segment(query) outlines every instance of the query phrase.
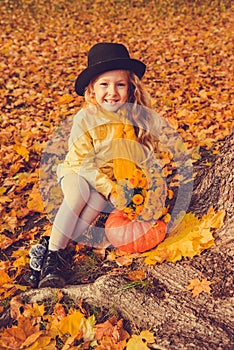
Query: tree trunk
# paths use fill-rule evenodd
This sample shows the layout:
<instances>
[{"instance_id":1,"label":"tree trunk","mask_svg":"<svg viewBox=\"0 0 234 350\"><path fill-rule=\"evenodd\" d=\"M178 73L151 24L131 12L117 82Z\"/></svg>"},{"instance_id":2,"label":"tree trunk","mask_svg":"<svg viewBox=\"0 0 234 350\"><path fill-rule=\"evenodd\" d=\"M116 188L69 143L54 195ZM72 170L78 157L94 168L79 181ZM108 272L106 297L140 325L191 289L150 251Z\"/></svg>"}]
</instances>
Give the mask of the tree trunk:
<instances>
[{"instance_id":1,"label":"tree trunk","mask_svg":"<svg viewBox=\"0 0 234 350\"><path fill-rule=\"evenodd\" d=\"M191 204L191 210L199 215L205 213L211 205L217 209L226 209L225 225L215 233L216 245L195 258L174 263L164 263L160 265L145 267L151 284L149 288L143 289L131 288L124 278L111 275L106 275L99 278L92 284L65 287L63 292L76 300L81 299L89 304L116 310L128 323L133 332L143 329L150 329L154 331L156 340L155 349L229 349L233 349L232 300L232 262L233 202L233 131L225 141L219 153L210 167L198 172ZM195 278L207 278L211 283L211 294L202 293L195 298L186 289L190 280ZM54 294L51 289L28 291L21 296L26 302L30 302L53 298Z\"/></svg>"}]
</instances>

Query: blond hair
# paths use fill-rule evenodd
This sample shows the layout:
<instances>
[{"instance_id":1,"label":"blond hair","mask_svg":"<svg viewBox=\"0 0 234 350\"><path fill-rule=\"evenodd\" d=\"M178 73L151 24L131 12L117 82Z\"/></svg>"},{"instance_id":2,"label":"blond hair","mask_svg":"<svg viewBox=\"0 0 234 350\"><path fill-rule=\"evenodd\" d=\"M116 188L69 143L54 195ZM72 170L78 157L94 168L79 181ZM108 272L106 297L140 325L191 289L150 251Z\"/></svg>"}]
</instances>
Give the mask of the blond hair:
<instances>
[{"instance_id":1,"label":"blond hair","mask_svg":"<svg viewBox=\"0 0 234 350\"><path fill-rule=\"evenodd\" d=\"M152 120L153 116L150 109L151 105L151 99L149 93L145 90L141 81L133 72L127 71L126 70L129 82L128 103L131 104L130 112L128 115L129 120L131 121L134 127L136 136L139 142L147 147L151 152L156 150L157 146L157 142L154 136L150 131L151 130ZM85 91L85 99L86 105L98 105L96 101L93 89L94 82L96 81L97 77L91 80Z\"/></svg>"}]
</instances>

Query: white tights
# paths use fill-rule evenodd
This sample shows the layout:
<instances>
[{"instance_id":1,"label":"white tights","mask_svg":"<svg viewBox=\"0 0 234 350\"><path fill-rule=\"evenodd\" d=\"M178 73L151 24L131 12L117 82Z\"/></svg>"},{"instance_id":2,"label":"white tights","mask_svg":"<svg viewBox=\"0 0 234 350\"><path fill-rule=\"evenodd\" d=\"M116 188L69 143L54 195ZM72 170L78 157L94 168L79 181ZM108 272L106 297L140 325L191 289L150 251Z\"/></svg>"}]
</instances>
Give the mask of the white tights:
<instances>
[{"instance_id":1,"label":"white tights","mask_svg":"<svg viewBox=\"0 0 234 350\"><path fill-rule=\"evenodd\" d=\"M85 179L76 174L67 174L62 181L62 189L64 196L63 201L56 215L53 225L49 243L49 250L55 250L64 249L67 245L69 240L71 239L75 241L89 226L103 209L107 203L106 199L101 194L94 190L90 190L89 185Z\"/></svg>"}]
</instances>

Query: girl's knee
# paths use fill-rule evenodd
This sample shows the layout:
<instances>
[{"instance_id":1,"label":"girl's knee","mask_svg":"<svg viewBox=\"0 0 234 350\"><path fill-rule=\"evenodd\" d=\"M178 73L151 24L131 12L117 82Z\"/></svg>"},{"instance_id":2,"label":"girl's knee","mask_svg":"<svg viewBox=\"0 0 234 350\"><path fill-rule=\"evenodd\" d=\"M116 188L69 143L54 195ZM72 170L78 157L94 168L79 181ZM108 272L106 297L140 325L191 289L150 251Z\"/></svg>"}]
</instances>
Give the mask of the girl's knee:
<instances>
[{"instance_id":1,"label":"girl's knee","mask_svg":"<svg viewBox=\"0 0 234 350\"><path fill-rule=\"evenodd\" d=\"M94 190L91 190L89 199L88 206L92 209L98 211L96 212L101 212L103 210L107 203L107 201L103 195L102 195L98 192Z\"/></svg>"},{"instance_id":2,"label":"girl's knee","mask_svg":"<svg viewBox=\"0 0 234 350\"><path fill-rule=\"evenodd\" d=\"M61 185L64 196L64 198L66 201L68 205L73 211L79 215L79 214L84 207L87 203L89 199L90 195L90 190L89 185L86 180L82 177L76 174L67 174L62 181Z\"/></svg>"}]
</instances>

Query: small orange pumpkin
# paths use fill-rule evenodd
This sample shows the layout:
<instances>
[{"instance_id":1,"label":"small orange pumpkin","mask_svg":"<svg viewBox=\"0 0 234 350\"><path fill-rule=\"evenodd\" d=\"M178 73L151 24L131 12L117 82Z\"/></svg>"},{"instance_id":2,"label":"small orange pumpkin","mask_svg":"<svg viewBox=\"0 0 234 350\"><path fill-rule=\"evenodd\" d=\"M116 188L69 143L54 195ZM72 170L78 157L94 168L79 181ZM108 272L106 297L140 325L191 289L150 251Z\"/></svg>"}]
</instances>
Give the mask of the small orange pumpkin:
<instances>
[{"instance_id":1,"label":"small orange pumpkin","mask_svg":"<svg viewBox=\"0 0 234 350\"><path fill-rule=\"evenodd\" d=\"M160 220L147 222L148 221L132 221L128 218L124 212L116 209L111 213L110 213L107 220L105 224L105 232L108 239L111 244L115 247L117 247L121 250L130 253L139 252L143 252L149 250L153 248L157 245L165 238L166 234L166 224Z\"/></svg>"}]
</instances>

